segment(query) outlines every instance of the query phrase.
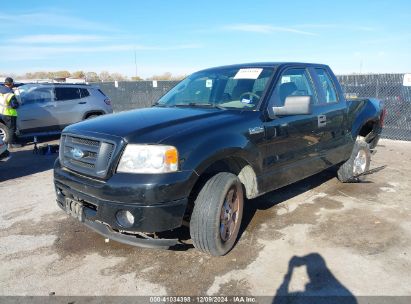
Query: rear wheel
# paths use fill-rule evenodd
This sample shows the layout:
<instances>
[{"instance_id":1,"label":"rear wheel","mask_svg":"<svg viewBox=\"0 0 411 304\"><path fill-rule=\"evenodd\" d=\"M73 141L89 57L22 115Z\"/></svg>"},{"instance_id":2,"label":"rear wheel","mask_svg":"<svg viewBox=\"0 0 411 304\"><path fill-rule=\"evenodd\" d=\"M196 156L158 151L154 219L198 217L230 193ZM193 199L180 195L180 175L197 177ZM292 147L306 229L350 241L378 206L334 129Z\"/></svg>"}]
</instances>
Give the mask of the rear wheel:
<instances>
[{"instance_id":1,"label":"rear wheel","mask_svg":"<svg viewBox=\"0 0 411 304\"><path fill-rule=\"evenodd\" d=\"M2 123L0 123L0 138L4 141L2 142L7 142L7 144L9 140L11 135L10 134L11 131L10 130L7 126Z\"/></svg>"},{"instance_id":2,"label":"rear wheel","mask_svg":"<svg viewBox=\"0 0 411 304\"><path fill-rule=\"evenodd\" d=\"M364 139L365 138L359 136L356 141L350 158L339 168L337 173L338 179L342 182L356 182L360 180L362 174L368 171L370 166L371 156L369 145Z\"/></svg>"},{"instance_id":3,"label":"rear wheel","mask_svg":"<svg viewBox=\"0 0 411 304\"><path fill-rule=\"evenodd\" d=\"M222 256L229 252L233 247L237 239L241 223L243 211L244 199L242 184L236 175L226 172L217 174L207 181L200 192L195 202L190 224L190 234L195 247L200 250L214 256Z\"/></svg>"},{"instance_id":4,"label":"rear wheel","mask_svg":"<svg viewBox=\"0 0 411 304\"><path fill-rule=\"evenodd\" d=\"M101 115L93 114L88 116L87 115L86 120L98 117L99 116Z\"/></svg>"}]
</instances>

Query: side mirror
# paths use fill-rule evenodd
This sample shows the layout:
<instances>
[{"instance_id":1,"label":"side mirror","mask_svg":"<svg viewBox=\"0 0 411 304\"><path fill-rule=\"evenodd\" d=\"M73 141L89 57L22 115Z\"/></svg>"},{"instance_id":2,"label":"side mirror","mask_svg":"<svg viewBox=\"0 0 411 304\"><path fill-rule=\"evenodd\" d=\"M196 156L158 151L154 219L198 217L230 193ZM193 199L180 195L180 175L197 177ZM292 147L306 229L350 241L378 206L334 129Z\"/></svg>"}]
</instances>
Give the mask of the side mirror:
<instances>
[{"instance_id":1,"label":"side mirror","mask_svg":"<svg viewBox=\"0 0 411 304\"><path fill-rule=\"evenodd\" d=\"M272 111L268 111L270 112L270 118L274 118L273 116L299 115L310 114L311 114L311 96L288 96L285 100L284 106L280 107L272 107Z\"/></svg>"}]
</instances>

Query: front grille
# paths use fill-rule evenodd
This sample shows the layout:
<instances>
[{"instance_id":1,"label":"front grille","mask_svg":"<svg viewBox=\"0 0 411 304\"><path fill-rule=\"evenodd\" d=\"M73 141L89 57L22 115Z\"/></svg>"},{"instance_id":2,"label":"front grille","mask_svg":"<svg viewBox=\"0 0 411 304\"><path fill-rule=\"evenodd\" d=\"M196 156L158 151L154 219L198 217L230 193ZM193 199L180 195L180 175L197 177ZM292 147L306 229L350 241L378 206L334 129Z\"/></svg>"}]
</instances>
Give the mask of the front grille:
<instances>
[{"instance_id":1,"label":"front grille","mask_svg":"<svg viewBox=\"0 0 411 304\"><path fill-rule=\"evenodd\" d=\"M86 139L75 137L71 137L71 141L76 144L82 144L92 146L99 146L100 142L99 141Z\"/></svg>"},{"instance_id":2,"label":"front grille","mask_svg":"<svg viewBox=\"0 0 411 304\"><path fill-rule=\"evenodd\" d=\"M115 148L115 144L109 141L91 138L87 138L70 135L61 135L60 160L62 165L76 172L92 176L103 178L107 176L109 166L113 156Z\"/></svg>"}]
</instances>

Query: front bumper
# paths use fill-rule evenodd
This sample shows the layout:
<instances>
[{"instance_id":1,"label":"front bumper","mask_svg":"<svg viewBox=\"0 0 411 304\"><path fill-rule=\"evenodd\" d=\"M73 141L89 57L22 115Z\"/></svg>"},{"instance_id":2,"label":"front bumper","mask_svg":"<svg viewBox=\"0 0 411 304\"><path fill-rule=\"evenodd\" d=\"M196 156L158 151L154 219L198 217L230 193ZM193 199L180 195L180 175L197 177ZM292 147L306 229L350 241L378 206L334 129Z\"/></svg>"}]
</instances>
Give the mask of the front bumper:
<instances>
[{"instance_id":1,"label":"front bumper","mask_svg":"<svg viewBox=\"0 0 411 304\"><path fill-rule=\"evenodd\" d=\"M181 227L188 202L187 198L193 182L190 172L179 172L175 174L165 174L161 176L147 175L116 174L106 181L101 181L78 175L62 167L57 159L54 170L54 180L58 205L65 211L65 199L72 199L82 203L84 214L84 224L97 232L110 239L129 244L146 247L168 247L174 245L177 240L169 240L150 238L137 238L136 234L143 232L147 233L162 232ZM135 219L132 227L124 228L117 222L116 213L120 210L126 210L132 213Z\"/></svg>"}]
</instances>

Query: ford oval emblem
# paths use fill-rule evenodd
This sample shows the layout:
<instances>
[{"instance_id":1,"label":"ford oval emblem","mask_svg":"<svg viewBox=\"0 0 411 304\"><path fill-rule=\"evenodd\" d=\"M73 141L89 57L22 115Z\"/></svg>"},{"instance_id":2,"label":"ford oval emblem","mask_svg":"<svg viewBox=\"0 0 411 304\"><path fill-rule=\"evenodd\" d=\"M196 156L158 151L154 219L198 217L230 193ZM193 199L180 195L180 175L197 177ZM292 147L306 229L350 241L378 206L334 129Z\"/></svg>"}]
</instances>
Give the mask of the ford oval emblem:
<instances>
[{"instance_id":1,"label":"ford oval emblem","mask_svg":"<svg viewBox=\"0 0 411 304\"><path fill-rule=\"evenodd\" d=\"M83 158L85 155L85 153L81 150L77 148L73 148L71 151L71 153L74 159L78 159L76 160Z\"/></svg>"}]
</instances>

